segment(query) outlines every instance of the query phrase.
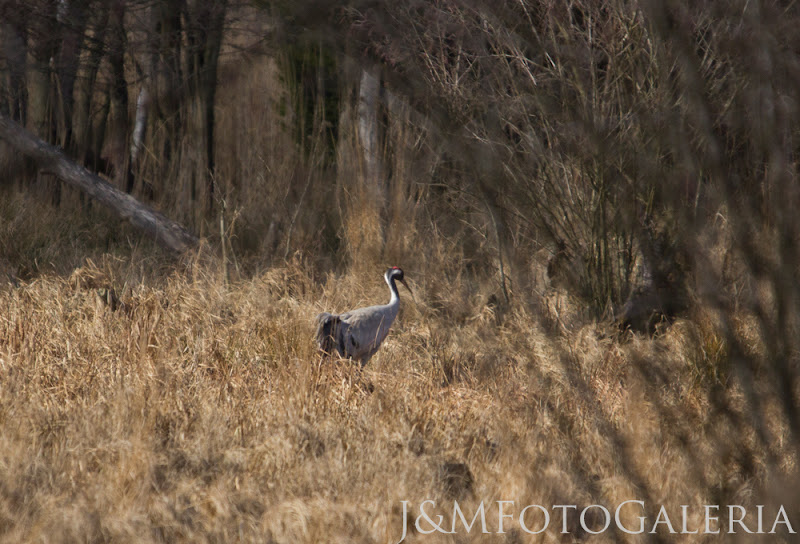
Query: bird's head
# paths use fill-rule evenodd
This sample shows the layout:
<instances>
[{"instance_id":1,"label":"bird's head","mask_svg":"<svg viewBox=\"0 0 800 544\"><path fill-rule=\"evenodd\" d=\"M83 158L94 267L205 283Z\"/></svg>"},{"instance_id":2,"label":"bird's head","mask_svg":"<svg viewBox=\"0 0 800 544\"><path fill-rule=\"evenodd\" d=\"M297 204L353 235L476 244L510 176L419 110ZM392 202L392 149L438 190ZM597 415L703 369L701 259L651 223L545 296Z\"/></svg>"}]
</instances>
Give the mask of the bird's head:
<instances>
[{"instance_id":1,"label":"bird's head","mask_svg":"<svg viewBox=\"0 0 800 544\"><path fill-rule=\"evenodd\" d=\"M412 296L412 298L414 297L413 292L405 281L404 278L404 273L402 269L396 266L387 270L385 274L387 281L394 280L398 281L403 284Z\"/></svg>"}]
</instances>

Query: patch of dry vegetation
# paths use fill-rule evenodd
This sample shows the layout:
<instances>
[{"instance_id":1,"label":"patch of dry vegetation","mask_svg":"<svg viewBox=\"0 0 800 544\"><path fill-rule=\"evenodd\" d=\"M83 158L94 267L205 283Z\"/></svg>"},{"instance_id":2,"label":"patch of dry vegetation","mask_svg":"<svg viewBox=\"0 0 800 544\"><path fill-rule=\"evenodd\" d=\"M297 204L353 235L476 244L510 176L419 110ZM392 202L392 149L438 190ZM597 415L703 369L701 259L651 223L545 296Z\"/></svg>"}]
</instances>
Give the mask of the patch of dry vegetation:
<instances>
[{"instance_id":1,"label":"patch of dry vegetation","mask_svg":"<svg viewBox=\"0 0 800 544\"><path fill-rule=\"evenodd\" d=\"M656 340L610 336L592 323L566 332L553 332L542 317L518 307L498 316L479 296L463 299L458 288L479 290L466 279L435 307L428 303L438 280L430 271L406 271L417 292L417 306L407 299L388 341L363 374L346 362L321 363L312 344L312 317L324 307L335 309L386 297L379 274L317 277L301 260L226 286L212 260L198 259L169 274L148 274L123 286L135 264L108 257L78 268L70 277L47 274L0 289L0 531L4 542L114 541L395 542L402 532L402 500L413 510L424 500L458 501L471 513L481 501L513 500L517 504L615 504L636 498L680 513L680 505L692 505L691 526L700 526L701 504L761 504L782 498L770 492L771 470L795 470L790 444L779 440L766 452L748 430L736 429L712 407L716 388L737 389L704 369L716 358L714 333L689 321L678 322ZM119 289L121 303L115 312L97 293L104 286ZM449 536L416 534L411 527L410 542L451 541ZM595 542L615 541L627 535L611 531L591 538ZM785 437L785 421L770 421L769 432ZM501 537L474 532L457 537L481 541ZM497 528L497 509L487 507L487 523ZM560 523L551 523L547 538L560 538ZM511 535L528 538L514 521ZM734 413L744 408L744 401L727 406Z\"/></svg>"},{"instance_id":2,"label":"patch of dry vegetation","mask_svg":"<svg viewBox=\"0 0 800 544\"><path fill-rule=\"evenodd\" d=\"M798 342L800 235L795 218L798 96L794 7L662 3L541 3L464 2L366 3L332 16L318 4L232 7L217 89L213 181L203 166L202 136L171 112L151 122L133 193L206 237L197 254L176 261L68 189L58 192L59 206L50 206L54 183L47 175L32 176L11 152L0 154L12 181L0 190L0 542L396 542L403 533L403 501L409 501L409 542L661 542L673 539L662 524L658 534L629 535L614 529L588 536L572 512L565 536L557 512L543 535L527 535L517 519L524 505L604 505L612 511L624 500L644 500L648 531L663 504L679 532L681 505L687 505L689 530L703 528L703 505L719 505L722 528L728 503L748 507L750 529L756 505L764 505L766 532L783 504L797 530L797 451L800 440ZM381 271L394 264L403 266L417 299L403 298L401 314L383 347L363 372L346 361L321 361L313 343L313 316L386 300ZM456 499L469 519L483 501L492 533L500 526L496 501L515 501L505 534L420 534L412 524L424 500L436 500L448 528ZM382 65L378 179L369 179L359 128L359 53L367 68ZM265 54L259 48L271 27L282 27L290 45ZM619 328L626 306L643 309L627 321L650 336ZM680 534L680 541L736 540L723 535ZM626 527L636 527L635 508L622 515Z\"/></svg>"}]
</instances>

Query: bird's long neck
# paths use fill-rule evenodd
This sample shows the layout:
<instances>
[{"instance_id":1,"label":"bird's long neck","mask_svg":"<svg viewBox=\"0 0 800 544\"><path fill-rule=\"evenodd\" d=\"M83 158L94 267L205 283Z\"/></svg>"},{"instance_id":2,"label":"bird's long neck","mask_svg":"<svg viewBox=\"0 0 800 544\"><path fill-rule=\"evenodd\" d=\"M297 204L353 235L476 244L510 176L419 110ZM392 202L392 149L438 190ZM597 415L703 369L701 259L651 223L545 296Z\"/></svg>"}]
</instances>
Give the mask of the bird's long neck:
<instances>
[{"instance_id":1,"label":"bird's long neck","mask_svg":"<svg viewBox=\"0 0 800 544\"><path fill-rule=\"evenodd\" d=\"M391 299L390 297L389 305L399 304L399 295L398 291L394 277L388 276L388 275L384 278L389 286L391 293Z\"/></svg>"}]
</instances>

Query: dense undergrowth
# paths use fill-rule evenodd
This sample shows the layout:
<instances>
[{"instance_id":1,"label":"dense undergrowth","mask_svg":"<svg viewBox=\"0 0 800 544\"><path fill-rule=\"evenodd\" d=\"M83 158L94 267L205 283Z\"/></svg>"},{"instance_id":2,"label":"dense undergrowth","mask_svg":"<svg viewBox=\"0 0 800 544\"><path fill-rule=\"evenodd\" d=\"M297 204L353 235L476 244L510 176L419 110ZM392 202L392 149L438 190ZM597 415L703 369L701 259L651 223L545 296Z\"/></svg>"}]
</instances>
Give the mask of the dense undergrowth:
<instances>
[{"instance_id":1,"label":"dense undergrowth","mask_svg":"<svg viewBox=\"0 0 800 544\"><path fill-rule=\"evenodd\" d=\"M467 275L441 277L437 263L417 262L405 272L416 293L416 303L404 296L401 314L384 346L363 373L346 361L321 361L313 343L313 317L323 309L338 310L383 300L388 296L379 271L328 273L301 257L226 281L218 258L205 249L166 266L154 248L136 244L111 251L82 244L81 249L47 247L55 256L88 255L69 272L45 265L24 275L11 274L0 290L0 531L7 542L129 541L394 542L402 535L402 500L413 510L426 499L452 505L454 499L470 514L483 501L513 500L517 509L529 504L617 505L631 499L645 501L650 524L663 504L677 521L681 505L689 505L689 529L703 526L703 504L767 505L769 527L778 504L792 508L796 450L778 402L761 393L764 417L760 427L748 426L748 389L729 366L730 349L711 314L704 311L662 326L654 337L620 332L612 323L589 320L565 293L553 290L535 306L489 303L495 285ZM755 322L742 315L738 333L751 339L752 358L762 358ZM547 538L584 538L576 513L568 535L560 534L560 521L551 523ZM452 541L453 535L415 533L412 516L409 541ZM590 538L595 542L643 539L611 530ZM495 541L506 536L462 531L460 538ZM513 538L538 541L506 518ZM495 533L497 509L487 507L487 526ZM636 509L623 514L623 523L636 527ZM702 535L683 535L682 540L707 541ZM50 219L67 229L64 216ZM445 506L448 528L453 506Z\"/></svg>"},{"instance_id":2,"label":"dense undergrowth","mask_svg":"<svg viewBox=\"0 0 800 544\"><path fill-rule=\"evenodd\" d=\"M799 524L797 454L800 443L800 224L796 219L800 71L797 6L763 2L487 2L476 0L329 3L119 2L111 15L105 2L66 2L82 23L71 27L35 9L0 32L31 47L30 55L0 55L0 110L53 143L73 142L67 154L194 231L203 241L189 255L169 255L115 217L30 165L5 142L0 151L0 542L396 542L406 530L409 542L587 542L747 541L731 504L747 510L746 527L770 532L782 506L795 531ZM407 298L385 344L363 372L347 361L321 361L313 341L314 316L386 301L382 272L400 265L417 296ZM193 72L204 45L189 23L208 6L221 7L219 74ZM68 93L57 94L70 68L36 40L59 31L85 38L74 52L75 133L67 131ZM414 520L429 499L450 529L457 500L469 521L484 503L488 531L426 532ZM130 149L136 100L148 86L152 105L136 160ZM518 516L526 505L544 505L553 517L546 531L529 535ZM643 501L596 536L598 506L615 508L626 501ZM718 506L720 534L704 534L708 505ZM787 523L779 523L769 541L793 539ZM636 527L639 514L647 519L644 533L633 536L618 527ZM563 532L558 504L574 505ZM498 501L511 501L512 519L500 517Z\"/></svg>"}]
</instances>

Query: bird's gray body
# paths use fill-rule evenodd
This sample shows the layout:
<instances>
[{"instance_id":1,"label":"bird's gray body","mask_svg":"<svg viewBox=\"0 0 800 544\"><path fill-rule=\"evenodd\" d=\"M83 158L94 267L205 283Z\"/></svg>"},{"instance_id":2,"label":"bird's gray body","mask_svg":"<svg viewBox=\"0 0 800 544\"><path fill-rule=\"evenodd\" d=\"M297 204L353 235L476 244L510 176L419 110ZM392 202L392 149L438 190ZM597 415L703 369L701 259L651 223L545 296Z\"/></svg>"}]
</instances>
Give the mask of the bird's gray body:
<instances>
[{"instance_id":1,"label":"bird's gray body","mask_svg":"<svg viewBox=\"0 0 800 544\"><path fill-rule=\"evenodd\" d=\"M366 365L388 335L390 328L399 311L399 297L394 280L398 279L404 283L402 270L394 268L386 271L385 278L391 290L391 299L388 304L372 306L353 310L337 315L324 312L317 316L317 342L321 351L328 354L338 353L340 357L345 357L359 360L362 367Z\"/></svg>"}]
</instances>

